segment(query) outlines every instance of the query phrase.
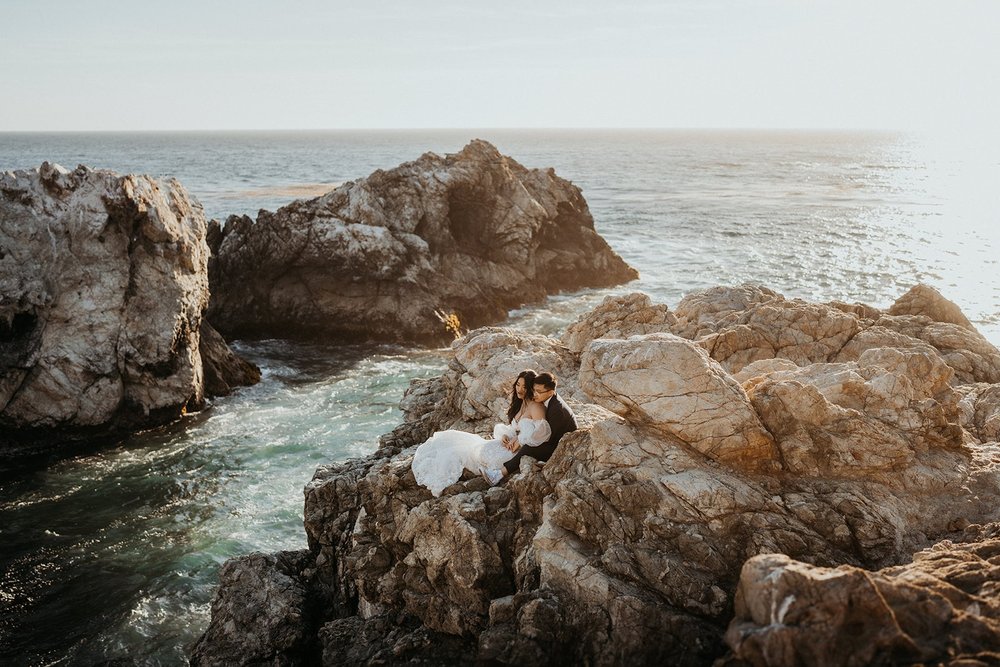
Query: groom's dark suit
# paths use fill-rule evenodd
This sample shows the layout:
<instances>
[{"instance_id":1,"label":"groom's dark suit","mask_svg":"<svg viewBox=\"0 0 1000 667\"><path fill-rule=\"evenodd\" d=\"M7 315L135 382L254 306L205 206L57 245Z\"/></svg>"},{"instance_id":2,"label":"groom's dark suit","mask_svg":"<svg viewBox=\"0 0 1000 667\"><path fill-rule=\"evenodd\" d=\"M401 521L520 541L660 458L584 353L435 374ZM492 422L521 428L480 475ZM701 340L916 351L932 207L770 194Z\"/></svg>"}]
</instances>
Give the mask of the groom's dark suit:
<instances>
[{"instance_id":1,"label":"groom's dark suit","mask_svg":"<svg viewBox=\"0 0 1000 667\"><path fill-rule=\"evenodd\" d=\"M549 439L537 446L522 445L515 456L504 465L509 473L516 473L519 469L520 460L525 454L544 462L550 458L562 436L578 428L574 413L558 394L553 394L547 404L545 417L550 427L552 433Z\"/></svg>"}]
</instances>

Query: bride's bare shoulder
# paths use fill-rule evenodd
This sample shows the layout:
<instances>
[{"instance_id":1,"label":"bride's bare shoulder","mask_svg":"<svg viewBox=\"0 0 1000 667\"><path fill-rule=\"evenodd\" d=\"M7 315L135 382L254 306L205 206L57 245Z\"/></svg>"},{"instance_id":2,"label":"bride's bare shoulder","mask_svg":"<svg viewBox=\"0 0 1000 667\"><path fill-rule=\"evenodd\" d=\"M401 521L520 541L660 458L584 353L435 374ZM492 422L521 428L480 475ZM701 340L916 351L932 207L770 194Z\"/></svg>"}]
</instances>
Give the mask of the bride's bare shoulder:
<instances>
[{"instance_id":1,"label":"bride's bare shoulder","mask_svg":"<svg viewBox=\"0 0 1000 667\"><path fill-rule=\"evenodd\" d=\"M545 409L543 405L533 401L528 407L526 414L527 417L534 420L545 419Z\"/></svg>"}]
</instances>

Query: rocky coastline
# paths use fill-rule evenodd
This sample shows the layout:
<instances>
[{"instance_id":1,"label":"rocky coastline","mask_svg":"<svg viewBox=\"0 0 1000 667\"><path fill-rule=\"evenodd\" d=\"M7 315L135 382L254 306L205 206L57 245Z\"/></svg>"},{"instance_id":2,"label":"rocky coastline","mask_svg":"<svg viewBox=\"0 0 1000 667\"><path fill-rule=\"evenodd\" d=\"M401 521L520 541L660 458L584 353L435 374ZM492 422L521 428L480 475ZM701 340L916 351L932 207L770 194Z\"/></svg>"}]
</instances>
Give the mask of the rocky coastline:
<instances>
[{"instance_id":1,"label":"rocky coastline","mask_svg":"<svg viewBox=\"0 0 1000 667\"><path fill-rule=\"evenodd\" d=\"M317 199L295 201L273 213L261 210L257 220L231 215L225 225L206 220L201 206L177 181L78 167L74 172L46 162L38 169L3 172L0 183L0 458L15 459L93 442L107 442L132 432L165 424L204 407L205 400L260 381L260 370L231 351L225 338L271 335L283 338L318 337L354 343L369 341L444 342L461 328L504 320L509 310L561 290L614 285L639 277L597 233L581 191L551 170L527 169L486 142L475 139L458 153L442 157L429 152L416 160L344 185ZM451 330L440 320L453 317Z\"/></svg>"},{"instance_id":2,"label":"rocky coastline","mask_svg":"<svg viewBox=\"0 0 1000 667\"><path fill-rule=\"evenodd\" d=\"M259 369L234 354L204 316L209 303L207 224L200 204L177 182L79 167L73 171L45 162L37 169L0 173L0 459L43 454L164 424L204 406L206 397L219 396L260 379Z\"/></svg>"},{"instance_id":3,"label":"rocky coastline","mask_svg":"<svg viewBox=\"0 0 1000 667\"><path fill-rule=\"evenodd\" d=\"M306 550L233 559L224 565L209 627L192 651L192 664L592 664L596 665L995 664L1000 658L1000 606L996 604L1000 478L1000 351L981 336L952 302L919 284L885 311L863 304L804 302L760 286L717 287L689 295L672 310L639 293L608 299L556 339L490 327L474 330L453 344L449 370L435 379L414 381L400 403L405 417L370 456L320 468L305 489ZM560 391L576 411L581 425L544 465L524 458L519 473L497 488L470 474L436 498L415 483L409 468L415 446L437 429L457 428L486 433L504 406L508 380L524 367L552 369L561 379Z\"/></svg>"}]
</instances>

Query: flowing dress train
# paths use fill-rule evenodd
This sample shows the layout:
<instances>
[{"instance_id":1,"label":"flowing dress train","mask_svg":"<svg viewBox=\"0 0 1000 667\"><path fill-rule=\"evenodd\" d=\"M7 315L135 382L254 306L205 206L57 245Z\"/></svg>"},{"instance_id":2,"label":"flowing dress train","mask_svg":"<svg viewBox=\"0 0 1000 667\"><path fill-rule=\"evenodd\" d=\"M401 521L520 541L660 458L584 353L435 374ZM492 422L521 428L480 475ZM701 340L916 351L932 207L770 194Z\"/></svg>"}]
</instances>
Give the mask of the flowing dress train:
<instances>
[{"instance_id":1,"label":"flowing dress train","mask_svg":"<svg viewBox=\"0 0 1000 667\"><path fill-rule=\"evenodd\" d=\"M493 438L488 440L476 434L457 430L448 430L435 433L417 448L411 465L416 481L429 489L435 497L439 497L443 489L458 481L465 469L475 472L491 471L498 476L504 464L516 454L503 447L502 436L517 437L522 444L536 446L546 441L551 435L551 429L547 421L523 418L510 424L496 424L493 431Z\"/></svg>"}]
</instances>

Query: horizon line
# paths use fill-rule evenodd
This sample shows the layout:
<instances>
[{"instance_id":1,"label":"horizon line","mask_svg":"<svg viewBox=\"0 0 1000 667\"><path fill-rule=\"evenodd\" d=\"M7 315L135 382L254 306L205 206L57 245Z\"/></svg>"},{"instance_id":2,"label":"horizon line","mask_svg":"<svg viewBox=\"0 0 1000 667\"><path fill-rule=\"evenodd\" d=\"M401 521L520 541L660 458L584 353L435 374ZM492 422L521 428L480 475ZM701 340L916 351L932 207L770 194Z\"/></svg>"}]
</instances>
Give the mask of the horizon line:
<instances>
[{"instance_id":1,"label":"horizon line","mask_svg":"<svg viewBox=\"0 0 1000 667\"><path fill-rule=\"evenodd\" d=\"M252 133L273 132L277 133L314 132L447 132L470 131L615 131L628 132L661 131L798 132L874 132L897 133L923 133L927 130L878 127L814 127L800 126L778 127L773 126L759 127L707 126L512 126L480 127L470 126L466 127L348 127L330 128L220 128L98 129L34 129L0 130L0 134L81 134L204 133Z\"/></svg>"}]
</instances>

